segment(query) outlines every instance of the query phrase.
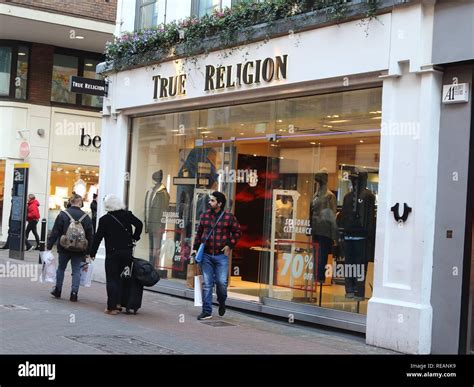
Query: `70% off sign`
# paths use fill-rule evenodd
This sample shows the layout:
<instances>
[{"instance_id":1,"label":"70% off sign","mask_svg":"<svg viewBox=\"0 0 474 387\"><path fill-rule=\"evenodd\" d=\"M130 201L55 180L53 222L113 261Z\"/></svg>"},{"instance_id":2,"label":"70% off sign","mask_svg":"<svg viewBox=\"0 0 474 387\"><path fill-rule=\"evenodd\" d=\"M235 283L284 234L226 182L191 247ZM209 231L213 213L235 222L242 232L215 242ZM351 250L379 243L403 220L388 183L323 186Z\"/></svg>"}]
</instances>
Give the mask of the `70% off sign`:
<instances>
[{"instance_id":1,"label":"70% off sign","mask_svg":"<svg viewBox=\"0 0 474 387\"><path fill-rule=\"evenodd\" d=\"M311 255L306 255L298 254L294 255L289 253L284 253L282 257L284 261L283 267L280 273L281 276L286 276L291 267L291 278L298 280L303 274L303 280L312 280L313 276L313 264Z\"/></svg>"}]
</instances>

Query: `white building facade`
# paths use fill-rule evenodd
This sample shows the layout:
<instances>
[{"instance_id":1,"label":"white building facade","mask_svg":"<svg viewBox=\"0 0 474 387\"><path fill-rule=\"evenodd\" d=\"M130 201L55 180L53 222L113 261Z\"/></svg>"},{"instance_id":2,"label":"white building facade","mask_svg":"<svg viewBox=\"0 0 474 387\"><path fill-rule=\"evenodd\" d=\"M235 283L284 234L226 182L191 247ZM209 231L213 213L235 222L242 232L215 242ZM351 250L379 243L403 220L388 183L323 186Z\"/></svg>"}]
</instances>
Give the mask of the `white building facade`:
<instances>
[{"instance_id":1,"label":"white building facade","mask_svg":"<svg viewBox=\"0 0 474 387\"><path fill-rule=\"evenodd\" d=\"M432 290L440 136L440 118L443 72L433 64L433 36L436 1L414 1L398 7L394 2L383 2L381 13L366 28L357 20L310 28L239 47L227 56L225 50L202 55L191 62L181 58L118 72L105 70L109 83L109 96L104 100L100 170L101 195L116 193L148 227L136 249L135 255L152 260L165 277L155 288L166 293L192 298L192 291L185 285L194 230L204 195L217 188L228 195L229 207L240 220L244 236L232 256L228 305L237 307L366 333L366 343L411 354L432 354L432 327L433 321ZM313 200L319 186L314 184L314 176L322 171L328 175L328 189L336 195L338 222L342 251L330 246L329 254L322 252L323 241L309 227ZM367 172L366 188L375 199L375 215L364 224L375 223L374 248L370 253L370 235L353 239L343 223L345 197L355 191L349 182L360 171ZM170 196L159 219L159 231L152 231L146 192L161 184ZM119 9L119 34L135 25L137 7L125 1ZM459 326L445 334L459 341ZM257 176L257 182L246 181L242 170ZM355 264L356 275L346 272L349 263ZM324 279L319 281L321 261L325 268ZM232 181L228 170L242 175ZM163 180L151 178L161 169ZM357 209L366 205L359 196ZM350 250L363 245L364 253ZM355 291L351 286L351 279L358 280ZM358 253L363 259L348 262ZM105 258L102 249L96 263ZM106 278L99 270L96 279Z\"/></svg>"}]
</instances>

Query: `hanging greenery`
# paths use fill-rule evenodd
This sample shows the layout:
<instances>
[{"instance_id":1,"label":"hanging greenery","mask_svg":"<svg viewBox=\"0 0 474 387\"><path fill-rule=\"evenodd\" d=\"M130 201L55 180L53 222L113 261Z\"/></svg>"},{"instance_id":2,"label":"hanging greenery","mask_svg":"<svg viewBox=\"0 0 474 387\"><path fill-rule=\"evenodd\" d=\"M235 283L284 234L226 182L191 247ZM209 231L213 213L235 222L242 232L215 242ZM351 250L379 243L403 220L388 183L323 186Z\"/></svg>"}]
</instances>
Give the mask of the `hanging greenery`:
<instances>
[{"instance_id":1,"label":"hanging greenery","mask_svg":"<svg viewBox=\"0 0 474 387\"><path fill-rule=\"evenodd\" d=\"M296 16L305 14L311 17L324 13L327 22L334 21L339 22L345 19L349 3L345 0L269 0L262 2L256 2L252 0L244 0L231 8L226 8L222 11L216 10L210 15L206 15L200 18L190 17L179 21L175 21L149 29L125 34L116 38L113 43L108 43L105 50L106 60L113 69L117 71L140 65L144 65L175 56L187 58L210 51L205 42L214 39L214 48L222 49L245 44L251 41L256 29L251 27L260 24L267 24L266 29L277 21L283 19L290 20ZM363 0L362 4L366 18L370 20L374 18L381 0ZM264 36L267 41L272 36Z\"/></svg>"}]
</instances>

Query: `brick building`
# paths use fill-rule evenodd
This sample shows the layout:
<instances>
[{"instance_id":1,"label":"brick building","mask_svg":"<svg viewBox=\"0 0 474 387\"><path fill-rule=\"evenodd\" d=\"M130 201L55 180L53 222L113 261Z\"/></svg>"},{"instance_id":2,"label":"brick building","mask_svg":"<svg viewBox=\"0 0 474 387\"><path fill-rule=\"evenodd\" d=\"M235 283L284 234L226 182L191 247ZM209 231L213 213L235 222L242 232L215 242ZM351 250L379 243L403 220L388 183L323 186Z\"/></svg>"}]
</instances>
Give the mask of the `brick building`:
<instances>
[{"instance_id":1,"label":"brick building","mask_svg":"<svg viewBox=\"0 0 474 387\"><path fill-rule=\"evenodd\" d=\"M51 220L62 207L65 199L74 190L82 193L89 199L97 189L99 170L100 141L89 141L100 134L102 97L77 94L69 91L69 82L72 75L96 78L95 66L102 60L105 43L113 39L117 7L117 0L36 0L0 0L0 133L2 140L0 146L0 240L4 241L7 237L14 164L24 162L30 165L28 192L34 194L40 202L40 215ZM20 143L28 143L29 152L20 154ZM52 221L47 224L52 228Z\"/></svg>"}]
</instances>

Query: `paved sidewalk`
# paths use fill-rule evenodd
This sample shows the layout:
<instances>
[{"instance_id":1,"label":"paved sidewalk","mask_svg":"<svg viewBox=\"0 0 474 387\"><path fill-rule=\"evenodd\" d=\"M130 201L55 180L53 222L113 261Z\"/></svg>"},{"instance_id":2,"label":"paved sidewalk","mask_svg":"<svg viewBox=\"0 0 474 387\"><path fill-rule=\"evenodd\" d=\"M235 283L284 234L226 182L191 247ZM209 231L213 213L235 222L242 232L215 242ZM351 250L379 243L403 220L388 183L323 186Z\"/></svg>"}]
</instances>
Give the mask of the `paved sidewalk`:
<instances>
[{"instance_id":1,"label":"paved sidewalk","mask_svg":"<svg viewBox=\"0 0 474 387\"><path fill-rule=\"evenodd\" d=\"M111 316L104 313L106 298L105 284L94 282L91 288L80 288L78 303L70 303L69 298L71 276L69 266L63 289L63 298L57 301L49 293L53 284L42 284L27 278L0 277L0 354L170 354L174 353L187 354L393 354L393 352L366 345L363 337L350 333L295 324L234 310L228 310L224 317L218 317L216 309L213 320L202 322L195 320L201 308L194 307L192 301L148 291L144 293L143 306L137 315L124 315ZM0 250L0 274L5 271L7 260L10 268L28 265L32 271L35 266L39 269L37 252L26 253L25 261L8 260L8 251Z\"/></svg>"}]
</instances>

